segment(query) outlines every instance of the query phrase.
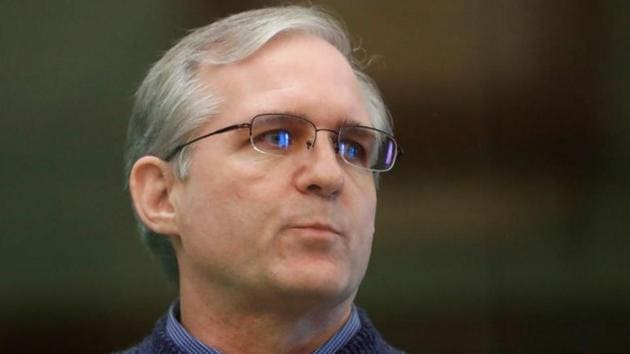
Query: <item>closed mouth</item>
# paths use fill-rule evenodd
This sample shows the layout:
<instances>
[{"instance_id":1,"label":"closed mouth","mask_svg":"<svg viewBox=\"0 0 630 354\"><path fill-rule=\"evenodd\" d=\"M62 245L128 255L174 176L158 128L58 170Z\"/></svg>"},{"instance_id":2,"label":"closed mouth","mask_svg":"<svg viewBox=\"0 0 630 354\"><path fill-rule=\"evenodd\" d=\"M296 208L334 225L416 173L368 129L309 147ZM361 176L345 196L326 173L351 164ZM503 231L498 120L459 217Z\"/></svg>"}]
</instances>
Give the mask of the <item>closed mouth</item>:
<instances>
[{"instance_id":1,"label":"closed mouth","mask_svg":"<svg viewBox=\"0 0 630 354\"><path fill-rule=\"evenodd\" d=\"M308 223L289 226L291 227L289 228L298 229L313 230L323 232L327 232L336 234L342 236L341 231L332 226L332 225L324 223L314 222L316 223Z\"/></svg>"}]
</instances>

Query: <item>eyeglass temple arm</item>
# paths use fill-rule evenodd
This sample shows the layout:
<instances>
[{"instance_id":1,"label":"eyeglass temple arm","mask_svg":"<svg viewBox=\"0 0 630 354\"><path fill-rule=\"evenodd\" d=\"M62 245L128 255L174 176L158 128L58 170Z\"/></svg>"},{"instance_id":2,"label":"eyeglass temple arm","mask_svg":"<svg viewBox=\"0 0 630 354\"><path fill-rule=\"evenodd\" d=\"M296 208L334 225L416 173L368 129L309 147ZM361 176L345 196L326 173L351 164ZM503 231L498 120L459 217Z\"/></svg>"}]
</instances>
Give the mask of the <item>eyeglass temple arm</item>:
<instances>
[{"instance_id":1,"label":"eyeglass temple arm","mask_svg":"<svg viewBox=\"0 0 630 354\"><path fill-rule=\"evenodd\" d=\"M214 135L226 132L233 130L245 128L248 128L252 125L249 123L240 123L242 124L237 124L226 127L220 129L198 137L191 140L183 144L177 146L165 159L165 161L169 161L171 159L182 149L187 146L198 141Z\"/></svg>"}]
</instances>

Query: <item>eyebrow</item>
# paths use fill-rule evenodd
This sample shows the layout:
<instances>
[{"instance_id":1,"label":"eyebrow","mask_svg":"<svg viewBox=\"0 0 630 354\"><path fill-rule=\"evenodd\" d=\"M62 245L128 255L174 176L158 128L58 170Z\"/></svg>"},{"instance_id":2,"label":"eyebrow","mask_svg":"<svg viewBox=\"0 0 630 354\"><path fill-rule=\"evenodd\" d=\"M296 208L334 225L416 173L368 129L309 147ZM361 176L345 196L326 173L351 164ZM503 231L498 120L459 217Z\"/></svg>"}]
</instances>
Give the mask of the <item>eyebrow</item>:
<instances>
[{"instance_id":1,"label":"eyebrow","mask_svg":"<svg viewBox=\"0 0 630 354\"><path fill-rule=\"evenodd\" d=\"M356 120L347 118L342 121L341 127L364 126L362 127L371 127L371 126L363 124Z\"/></svg>"},{"instance_id":2,"label":"eyebrow","mask_svg":"<svg viewBox=\"0 0 630 354\"><path fill-rule=\"evenodd\" d=\"M335 128L348 127L359 126L368 127L372 128L372 125L366 125L364 122L363 124L357 120L352 118L348 118L346 117L341 120L340 124L337 124ZM288 109L277 111L274 114L295 116L299 117L304 118L310 121L313 121L312 116L296 110Z\"/></svg>"}]
</instances>

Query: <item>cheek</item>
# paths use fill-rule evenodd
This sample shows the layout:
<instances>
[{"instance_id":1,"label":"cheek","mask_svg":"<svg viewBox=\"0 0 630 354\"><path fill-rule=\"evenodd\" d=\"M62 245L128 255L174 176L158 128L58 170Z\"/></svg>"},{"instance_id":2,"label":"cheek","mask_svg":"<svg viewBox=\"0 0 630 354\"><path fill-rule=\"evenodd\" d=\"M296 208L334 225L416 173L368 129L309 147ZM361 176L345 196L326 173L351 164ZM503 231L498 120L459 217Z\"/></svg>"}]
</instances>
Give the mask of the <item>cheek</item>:
<instances>
[{"instance_id":1,"label":"cheek","mask_svg":"<svg viewBox=\"0 0 630 354\"><path fill-rule=\"evenodd\" d=\"M350 238L349 251L347 255L347 259L349 270L350 284L357 288L364 277L367 270L373 241L376 204L376 199L375 192L366 192L364 189L360 198L352 205L353 209L346 209L354 211L350 215L352 226L356 233ZM345 208L351 208L348 204Z\"/></svg>"},{"instance_id":2,"label":"cheek","mask_svg":"<svg viewBox=\"0 0 630 354\"><path fill-rule=\"evenodd\" d=\"M362 220L359 220L359 227L363 234L360 241L361 243L360 247L362 248L365 257L369 257L370 252L374 234L375 230L375 221L376 201L374 198L372 201L366 202L362 210L363 214Z\"/></svg>"},{"instance_id":3,"label":"cheek","mask_svg":"<svg viewBox=\"0 0 630 354\"><path fill-rule=\"evenodd\" d=\"M358 258L368 258L370 253L373 236L375 228L375 212L377 203L375 189L367 187L357 190L356 197L351 200L344 208L354 211L349 214L351 219L351 228L356 230L357 234L353 239L357 244L353 245L357 250Z\"/></svg>"},{"instance_id":4,"label":"cheek","mask_svg":"<svg viewBox=\"0 0 630 354\"><path fill-rule=\"evenodd\" d=\"M350 184L351 196L345 201L344 206L347 210L353 210L354 222L358 229L368 229L372 231L370 234L374 231L374 224L377 201L376 190L372 180L367 178L366 176L361 176L366 178L360 181L362 183L354 183Z\"/></svg>"},{"instance_id":5,"label":"cheek","mask_svg":"<svg viewBox=\"0 0 630 354\"><path fill-rule=\"evenodd\" d=\"M220 277L222 273L218 269L236 268L253 258L252 253L258 248L256 244L261 227L261 220L264 220L266 208L261 207L261 202L253 199L254 192L250 187L249 181L232 174L220 174L200 179L201 175L196 175L187 181L188 185L179 212L181 248L188 265L192 269L203 269L202 273Z\"/></svg>"},{"instance_id":6,"label":"cheek","mask_svg":"<svg viewBox=\"0 0 630 354\"><path fill-rule=\"evenodd\" d=\"M260 232L265 220L271 215L278 200L279 191L273 188L279 183L271 183L273 178L263 172L258 163L231 163L227 161L212 171L208 169L191 171L183 202L185 222L193 232L208 239L212 239L216 237L238 239L256 232Z\"/></svg>"}]
</instances>

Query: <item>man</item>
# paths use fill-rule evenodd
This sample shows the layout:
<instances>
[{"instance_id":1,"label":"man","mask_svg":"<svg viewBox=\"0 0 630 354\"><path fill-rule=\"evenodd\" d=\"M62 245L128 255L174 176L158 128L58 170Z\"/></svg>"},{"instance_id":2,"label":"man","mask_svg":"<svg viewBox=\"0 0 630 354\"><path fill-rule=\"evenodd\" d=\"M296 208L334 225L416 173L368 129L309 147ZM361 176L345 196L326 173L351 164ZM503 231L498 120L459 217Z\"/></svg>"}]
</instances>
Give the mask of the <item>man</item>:
<instances>
[{"instance_id":1,"label":"man","mask_svg":"<svg viewBox=\"0 0 630 354\"><path fill-rule=\"evenodd\" d=\"M377 174L392 168L398 151L382 99L370 79L361 72L353 57L348 37L339 24L319 9L281 6L236 14L194 31L178 43L155 64L138 90L136 104L130 123L127 167L131 197L145 240L159 254L178 283L180 298L143 342L127 351L133 353L392 353L399 352L388 345L353 301L368 264L374 227Z\"/></svg>"}]
</instances>

